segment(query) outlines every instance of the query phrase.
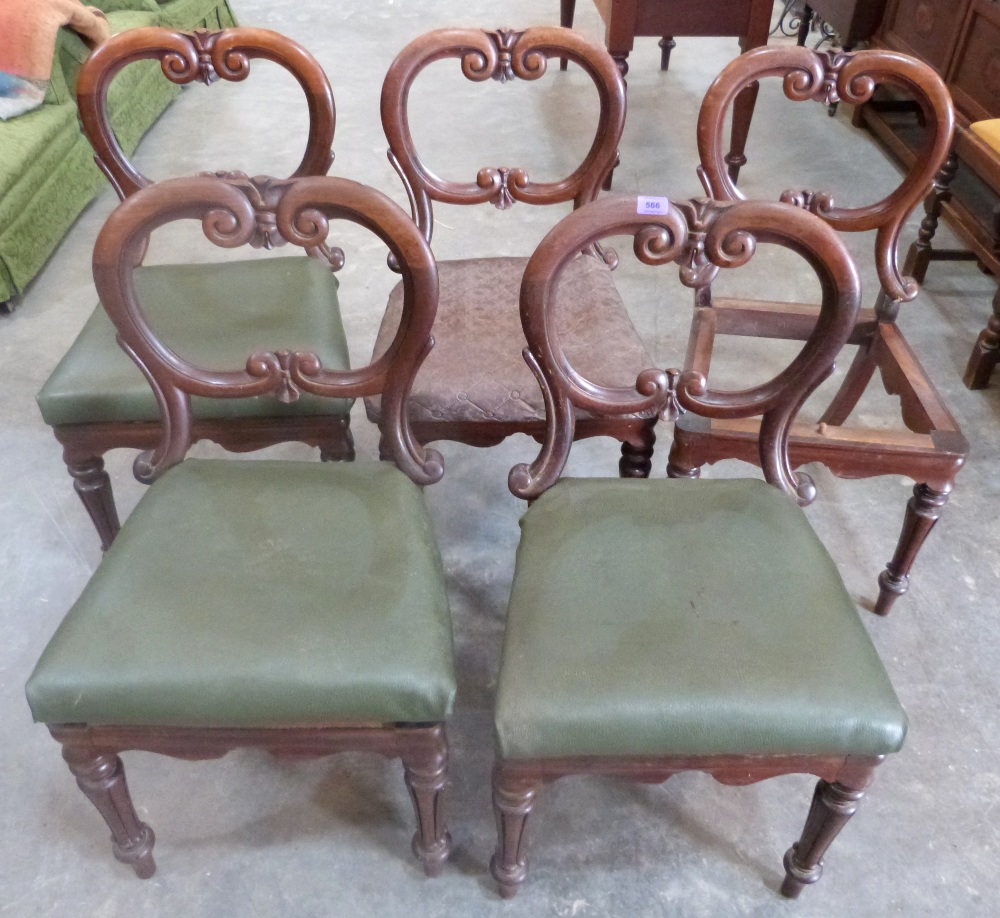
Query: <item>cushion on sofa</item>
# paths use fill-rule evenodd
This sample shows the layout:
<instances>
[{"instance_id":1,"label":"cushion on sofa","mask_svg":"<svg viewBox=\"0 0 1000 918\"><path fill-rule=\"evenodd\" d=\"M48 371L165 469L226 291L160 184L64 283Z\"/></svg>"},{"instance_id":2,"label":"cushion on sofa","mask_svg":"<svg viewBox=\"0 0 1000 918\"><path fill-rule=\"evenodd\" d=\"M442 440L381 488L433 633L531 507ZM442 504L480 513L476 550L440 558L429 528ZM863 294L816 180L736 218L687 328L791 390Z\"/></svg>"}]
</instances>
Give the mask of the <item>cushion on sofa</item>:
<instances>
[{"instance_id":1,"label":"cushion on sofa","mask_svg":"<svg viewBox=\"0 0 1000 918\"><path fill-rule=\"evenodd\" d=\"M30 173L42 177L65 155L78 136L78 130L75 105L44 105L38 109L5 123L2 129L2 142L3 154L0 158L0 200L6 201L7 196L15 193L15 187ZM30 198L30 188L25 192Z\"/></svg>"},{"instance_id":2,"label":"cushion on sofa","mask_svg":"<svg viewBox=\"0 0 1000 918\"><path fill-rule=\"evenodd\" d=\"M236 21L226 0L168 0L164 0L160 5L165 24L178 28L190 29L199 27L222 28L234 26Z\"/></svg>"}]
</instances>

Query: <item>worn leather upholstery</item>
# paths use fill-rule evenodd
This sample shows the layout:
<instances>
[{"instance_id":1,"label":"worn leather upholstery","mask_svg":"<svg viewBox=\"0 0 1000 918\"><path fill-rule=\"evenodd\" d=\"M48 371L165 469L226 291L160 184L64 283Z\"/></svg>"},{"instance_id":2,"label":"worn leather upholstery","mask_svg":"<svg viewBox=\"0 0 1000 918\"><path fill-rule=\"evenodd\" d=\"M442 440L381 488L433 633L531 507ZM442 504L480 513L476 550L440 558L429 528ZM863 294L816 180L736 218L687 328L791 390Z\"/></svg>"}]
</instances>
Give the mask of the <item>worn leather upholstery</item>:
<instances>
[{"instance_id":1,"label":"worn leather upholstery","mask_svg":"<svg viewBox=\"0 0 1000 918\"><path fill-rule=\"evenodd\" d=\"M519 313L520 283L528 258L503 257L439 262L440 296L433 334L435 345L416 376L408 408L411 421L544 421L545 410L540 388L520 354L525 344ZM562 275L557 302L557 329L571 363L583 376L597 383L631 385L640 371L655 365L630 321L607 266L594 256L584 255L571 262ZM394 336L401 314L403 288L399 285L392 291L375 346L376 355L384 353ZM369 419L377 423L380 403L377 397L365 400ZM485 328L492 329L489 338L482 335Z\"/></svg>"},{"instance_id":2,"label":"worn leather upholstery","mask_svg":"<svg viewBox=\"0 0 1000 918\"><path fill-rule=\"evenodd\" d=\"M348 368L348 348L341 321L337 295L338 282L323 262L304 256L204 264L163 265L138 268L135 275L138 297L158 336L184 358L210 369L241 369L254 349L314 349L328 368ZM153 392L138 367L117 345L114 328L100 304L37 396L43 418L50 426L115 421L156 421L161 417ZM200 419L348 414L352 400L319 398L305 394L287 406L272 398L192 399L193 414Z\"/></svg>"},{"instance_id":3,"label":"worn leather upholstery","mask_svg":"<svg viewBox=\"0 0 1000 918\"><path fill-rule=\"evenodd\" d=\"M49 643L27 685L29 704L37 722L250 727L341 722L426 722L442 720L451 708L454 692L451 625L440 558L420 489L390 463L325 464L272 461L186 460L151 486L121 531L94 576Z\"/></svg>"},{"instance_id":4,"label":"worn leather upholstery","mask_svg":"<svg viewBox=\"0 0 1000 918\"><path fill-rule=\"evenodd\" d=\"M668 480L636 481L568 479L544 494L525 514L508 617L496 706L498 752L507 759L600 755L831 754L878 755L901 748L907 721L877 654L833 563L799 507L777 489L755 480L713 481Z\"/></svg>"}]
</instances>

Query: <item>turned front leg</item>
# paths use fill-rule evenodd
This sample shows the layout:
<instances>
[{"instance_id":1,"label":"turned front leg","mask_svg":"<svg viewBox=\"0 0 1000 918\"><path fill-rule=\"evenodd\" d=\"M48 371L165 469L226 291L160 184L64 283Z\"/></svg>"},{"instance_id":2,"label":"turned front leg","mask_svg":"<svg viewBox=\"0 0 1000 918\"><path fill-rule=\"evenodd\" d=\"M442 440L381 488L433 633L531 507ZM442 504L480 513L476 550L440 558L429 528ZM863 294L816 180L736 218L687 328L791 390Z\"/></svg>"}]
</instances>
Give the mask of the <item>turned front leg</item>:
<instances>
[{"instance_id":1,"label":"turned front leg","mask_svg":"<svg viewBox=\"0 0 1000 918\"><path fill-rule=\"evenodd\" d=\"M74 481L74 489L79 496L98 533L101 543L102 550L107 550L120 530L120 524L115 503L110 479L106 472L103 459L99 456L80 459L65 458L67 468Z\"/></svg>"},{"instance_id":2,"label":"turned front leg","mask_svg":"<svg viewBox=\"0 0 1000 918\"><path fill-rule=\"evenodd\" d=\"M447 831L444 810L444 790L447 778L448 750L443 730L439 727L431 744L405 751L402 755L405 782L410 794L414 809L417 825L412 844L413 852L422 864L426 875L432 877L440 875L451 850L451 837Z\"/></svg>"},{"instance_id":3,"label":"turned front leg","mask_svg":"<svg viewBox=\"0 0 1000 918\"><path fill-rule=\"evenodd\" d=\"M896 599L908 590L910 569L922 545L939 518L949 497L951 485L944 490L936 490L923 483L918 483L914 488L906 509L902 531L893 557L878 578L880 593L874 610L875 614L883 616L887 615Z\"/></svg>"},{"instance_id":4,"label":"turned front leg","mask_svg":"<svg viewBox=\"0 0 1000 918\"><path fill-rule=\"evenodd\" d=\"M839 833L856 811L872 776L870 772L863 780L851 783L860 786L851 786L843 781L831 783L821 779L817 784L802 835L785 854L784 863L786 874L780 892L786 898L797 898L804 887L819 881L823 871L823 856Z\"/></svg>"},{"instance_id":5,"label":"turned front leg","mask_svg":"<svg viewBox=\"0 0 1000 918\"><path fill-rule=\"evenodd\" d=\"M505 774L502 763L494 767L493 780L493 799L498 837L496 850L491 860L490 869L492 875L499 885L500 896L506 899L512 898L527 875L527 841L525 832L529 815L532 811L539 787L537 782L513 777Z\"/></svg>"},{"instance_id":6,"label":"turned front leg","mask_svg":"<svg viewBox=\"0 0 1000 918\"><path fill-rule=\"evenodd\" d=\"M79 749L65 744L63 755L80 788L98 810L111 830L114 856L121 862L130 865L140 879L151 878L156 871L152 853L155 837L152 829L138 819L129 792L122 763L118 755L95 753L89 749Z\"/></svg>"}]
</instances>

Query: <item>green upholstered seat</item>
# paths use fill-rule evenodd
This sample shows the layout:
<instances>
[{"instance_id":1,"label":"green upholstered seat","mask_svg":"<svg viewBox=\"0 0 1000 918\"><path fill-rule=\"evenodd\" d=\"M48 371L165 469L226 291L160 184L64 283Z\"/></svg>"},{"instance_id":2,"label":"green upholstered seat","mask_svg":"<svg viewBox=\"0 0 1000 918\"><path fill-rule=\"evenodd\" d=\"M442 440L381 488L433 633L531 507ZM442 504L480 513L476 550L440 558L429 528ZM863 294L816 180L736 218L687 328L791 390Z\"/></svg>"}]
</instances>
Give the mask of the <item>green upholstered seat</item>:
<instances>
[{"instance_id":1,"label":"green upholstered seat","mask_svg":"<svg viewBox=\"0 0 1000 918\"><path fill-rule=\"evenodd\" d=\"M337 297L337 280L323 263L305 256L204 264L164 265L139 268L136 272L137 293L155 333L185 359L210 369L240 369L255 349L315 349L327 368L344 369L350 365ZM151 388L136 365L117 345L114 328L100 304L36 397L44 420L51 425L159 420L159 410ZM295 403L283 404L272 398L192 399L192 410L196 418L227 418L349 414L352 400L319 398L304 393Z\"/></svg>"},{"instance_id":2,"label":"green upholstered seat","mask_svg":"<svg viewBox=\"0 0 1000 918\"><path fill-rule=\"evenodd\" d=\"M26 687L34 719L48 723L255 727L327 724L339 722L427 722L443 720L454 697L451 626L440 558L420 489L390 463L336 464L225 460L186 460L151 486L121 531L94 576L49 643Z\"/></svg>"},{"instance_id":3,"label":"green upholstered seat","mask_svg":"<svg viewBox=\"0 0 1000 918\"><path fill-rule=\"evenodd\" d=\"M560 480L526 512L509 609L496 706L496 728L499 753L507 759L602 755L824 754L878 755L900 749L906 732L905 717L878 656L834 565L803 513L786 495L760 481L619 480Z\"/></svg>"}]
</instances>

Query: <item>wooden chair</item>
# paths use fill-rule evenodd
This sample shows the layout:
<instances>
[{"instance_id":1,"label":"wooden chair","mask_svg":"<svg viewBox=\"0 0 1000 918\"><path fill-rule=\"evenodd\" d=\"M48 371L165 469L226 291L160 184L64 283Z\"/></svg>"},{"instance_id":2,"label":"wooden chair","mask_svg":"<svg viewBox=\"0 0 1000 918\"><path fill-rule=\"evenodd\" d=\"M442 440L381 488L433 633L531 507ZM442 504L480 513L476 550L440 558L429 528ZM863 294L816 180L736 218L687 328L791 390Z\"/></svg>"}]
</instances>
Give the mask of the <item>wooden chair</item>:
<instances>
[{"instance_id":1,"label":"wooden chair","mask_svg":"<svg viewBox=\"0 0 1000 918\"><path fill-rule=\"evenodd\" d=\"M918 283L923 283L930 262L940 260L975 260L984 271L1000 276L1000 205L993 205L991 222L973 214L966 204L952 201L951 185L960 167L976 177L995 195L1000 195L1000 118L957 127L953 151L936 178L932 190L924 202L925 212L917 238L908 250L904 271L911 273ZM970 390L986 388L1000 356L1000 287L992 300L992 314L975 342L963 375L963 381ZM945 204L950 204L955 227L962 240L975 248L942 248L931 245Z\"/></svg>"},{"instance_id":2,"label":"wooden chair","mask_svg":"<svg viewBox=\"0 0 1000 918\"><path fill-rule=\"evenodd\" d=\"M597 197L603 180L614 166L625 115L624 84L613 62L603 49L569 30L541 26L521 32L446 28L423 35L405 48L390 67L383 86L381 105L383 126L389 143L389 157L406 186L415 220L429 242L433 231L432 202L467 205L490 203L503 211L517 202L548 205L572 201L575 208ZM541 79L551 58L564 55L582 67L593 80L601 103L597 134L583 162L567 177L555 182L533 182L524 168L483 167L472 182L454 182L437 177L420 161L411 136L408 107L411 84L426 66L442 59L459 59L464 76L475 82ZM409 407L412 428L421 443L447 438L475 446L493 446L516 432L541 437L544 432L544 408L531 375L519 357L523 339L518 318L518 290L527 258L487 257L439 262L441 292L434 347L414 385ZM576 264L566 279L565 300L574 302L574 323L565 330L570 348L585 352L584 366L593 378L606 377L609 365L642 368L651 362L626 312L612 280L612 264L597 251ZM621 475L642 476L649 474L656 417L604 419L581 417L577 426L578 437L610 436L622 441ZM375 345L375 353L382 353L399 322L400 288L392 293ZM377 423L380 414L378 399L367 399L368 418Z\"/></svg>"},{"instance_id":3,"label":"wooden chair","mask_svg":"<svg viewBox=\"0 0 1000 918\"><path fill-rule=\"evenodd\" d=\"M528 872L524 828L543 784L567 775L599 774L658 784L679 771L704 771L726 784L747 784L785 773L808 773L820 778L801 839L786 854L783 894L792 897L821 876L823 853L857 807L881 758L902 746L906 717L835 565L800 508L815 492L807 475L793 473L787 450L788 430L801 403L825 377L857 320L860 292L857 270L835 232L812 215L779 202L726 204L701 200L665 207L661 216L638 216L636 198L600 200L571 214L544 239L526 269L521 294L528 359L545 394L548 418L547 439L533 464L513 467L509 483L514 494L534 501L523 518L496 698L497 759L492 780L499 841L490 867L504 897L513 896ZM645 370L631 389L602 387L585 379L553 333L553 293L580 250L609 236L634 235L634 253L646 264L682 263L681 281L696 287L722 269L749 262L759 241L779 244L804 256L820 279L823 295L818 319L801 352L771 380L741 391L714 391L696 369ZM759 456L768 484L757 480L660 480L560 479L574 435L574 409L616 415L651 407L675 415L681 411L714 417L762 417Z\"/></svg>"},{"instance_id":4,"label":"wooden chair","mask_svg":"<svg viewBox=\"0 0 1000 918\"><path fill-rule=\"evenodd\" d=\"M727 67L708 90L699 115L698 136L702 180L712 196L721 200L740 200L742 195L727 175L722 151L725 111L746 83L773 76L782 78L786 96L793 101L817 99L828 104L839 99L858 105L870 97L877 83L891 84L911 94L922 109L928 129L924 147L900 185L881 201L857 208L836 207L831 193L787 192L781 197L818 215L834 228L846 232L875 230L875 262L882 290L874 309L863 309L848 340L858 350L841 386L817 424L798 424L791 432L789 449L794 465L818 460L840 477L859 478L891 474L911 477L916 482L894 555L880 576L876 614L886 615L897 597L907 591L910 570L918 551L940 515L968 451L967 441L896 323L899 306L919 293L915 279L901 276L895 261L900 233L909 214L925 195L948 153L954 122L951 100L941 79L926 64L890 51L864 51L847 55L778 46L749 52ZM798 340L808 337L815 321L815 309L794 304L715 298L708 283L696 291L696 311L690 339L688 368L708 376L716 335L728 335ZM690 418L676 425L667 473L675 477L697 477L700 466L730 457L756 462L759 427L751 420ZM888 393L899 397L904 430L870 429L846 422L877 370Z\"/></svg>"},{"instance_id":5,"label":"wooden chair","mask_svg":"<svg viewBox=\"0 0 1000 918\"><path fill-rule=\"evenodd\" d=\"M447 762L444 722L454 696L451 628L441 562L419 486L441 478L441 456L414 444L403 410L410 381L429 348L438 278L432 254L407 214L380 193L348 180L320 177L285 180L202 177L162 181L134 193L111 215L97 241L93 263L98 292L123 344L151 384L164 417L158 444L135 460L136 476L151 484L44 652L26 687L33 716L48 726L79 785L111 828L114 854L143 878L153 875L153 831L136 817L118 753L135 748L187 759L216 758L237 747L261 747L282 755L315 756L356 749L401 758L419 824L412 848L429 875L440 872L450 846L441 809ZM384 241L403 271L405 321L386 356L358 370L327 368L319 354L272 328L257 349L238 362L201 366L160 339L148 323L138 268L152 229L180 219L200 220L207 237L220 247L259 243L260 232L275 232L301 248L323 246L331 219L362 225ZM275 398L289 404L304 396L349 399L382 391L385 442L396 464L182 459L198 430L192 404L195 398Z\"/></svg>"},{"instance_id":6,"label":"wooden chair","mask_svg":"<svg viewBox=\"0 0 1000 918\"><path fill-rule=\"evenodd\" d=\"M235 262L151 266L137 275L147 307L174 340L204 361L242 356L255 343L258 326L295 328L314 343L326 366L347 368L348 356L337 300L337 282L323 249L271 263ZM178 84L246 79L253 59L271 60L290 72L302 87L309 105L310 127L305 153L293 175L325 175L331 163L335 119L333 95L327 78L315 59L297 43L268 30L240 28L186 33L163 28L141 28L118 34L96 50L82 67L77 87L82 127L94 148L96 161L123 200L151 183L128 159L110 127L107 108L108 88L117 73L136 60L160 60L166 78ZM120 528L111 483L104 468L103 453L116 448L146 449L158 442L160 434L159 410L147 383L115 343L115 333L100 303L37 396L39 409L65 451L62 457L106 550ZM233 451L253 450L284 441L300 441L320 447L324 459L352 459L354 454L349 424L350 401L305 398L292 404L250 399L237 403L199 399L195 401L195 439L210 439ZM238 325L217 317L216 305L237 300L242 306ZM283 244L276 234L263 232L258 242L265 247ZM225 336L219 333L220 321L227 321Z\"/></svg>"}]
</instances>

